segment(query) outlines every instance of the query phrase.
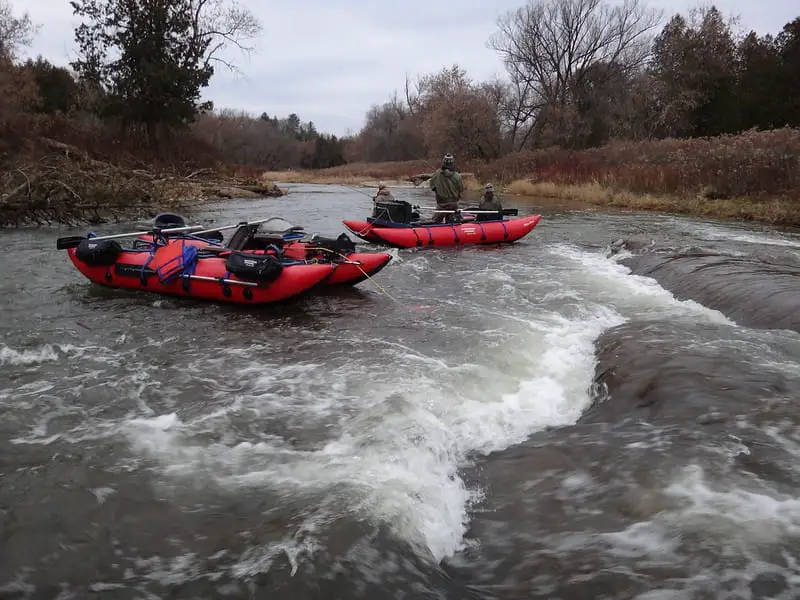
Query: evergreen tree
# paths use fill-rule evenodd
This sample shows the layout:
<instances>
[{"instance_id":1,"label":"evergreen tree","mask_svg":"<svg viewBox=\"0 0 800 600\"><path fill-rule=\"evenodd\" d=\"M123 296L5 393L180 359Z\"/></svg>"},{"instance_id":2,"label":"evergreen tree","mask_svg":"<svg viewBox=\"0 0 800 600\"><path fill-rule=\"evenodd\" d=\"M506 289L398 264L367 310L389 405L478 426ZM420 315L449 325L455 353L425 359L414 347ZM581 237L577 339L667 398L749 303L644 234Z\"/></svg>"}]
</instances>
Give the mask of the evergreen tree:
<instances>
[{"instance_id":1,"label":"evergreen tree","mask_svg":"<svg viewBox=\"0 0 800 600\"><path fill-rule=\"evenodd\" d=\"M70 0L74 13L86 20L74 30L80 58L70 64L83 79L103 87L108 93L101 111L108 116L118 117L126 129L142 128L150 141L155 141L161 134L190 123L205 106L199 103L202 89L206 87L214 72L213 61L216 54L229 42L243 48L238 40L256 33L261 27L252 15L236 7L221 11L220 0Z\"/></svg>"}]
</instances>

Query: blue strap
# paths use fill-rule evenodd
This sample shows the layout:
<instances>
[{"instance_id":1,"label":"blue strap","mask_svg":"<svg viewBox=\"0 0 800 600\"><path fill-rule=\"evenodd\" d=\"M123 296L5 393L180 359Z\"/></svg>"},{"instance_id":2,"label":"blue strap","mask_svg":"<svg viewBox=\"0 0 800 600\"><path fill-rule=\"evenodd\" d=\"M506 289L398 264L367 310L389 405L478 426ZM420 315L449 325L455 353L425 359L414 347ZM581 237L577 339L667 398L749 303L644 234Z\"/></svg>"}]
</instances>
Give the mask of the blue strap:
<instances>
[{"instance_id":1,"label":"blue strap","mask_svg":"<svg viewBox=\"0 0 800 600\"><path fill-rule=\"evenodd\" d=\"M275 250L276 253L276 257L280 260L284 259L283 258L283 252L281 248L273 244L269 244L265 249L265 251L271 249Z\"/></svg>"},{"instance_id":2,"label":"blue strap","mask_svg":"<svg viewBox=\"0 0 800 600\"><path fill-rule=\"evenodd\" d=\"M153 241L149 250L149 255L143 264L140 271L140 281L144 287L146 284L146 276L145 276L147 268L150 263L151 262L158 247L156 241L155 237Z\"/></svg>"},{"instance_id":3,"label":"blue strap","mask_svg":"<svg viewBox=\"0 0 800 600\"><path fill-rule=\"evenodd\" d=\"M211 245L219 246L223 246L223 242L212 241L212 240L191 234L186 234L180 237L205 242Z\"/></svg>"},{"instance_id":4,"label":"blue strap","mask_svg":"<svg viewBox=\"0 0 800 600\"><path fill-rule=\"evenodd\" d=\"M198 264L199 255L199 251L196 247L192 246L190 247L194 249L194 256L189 259L188 265L185 261L183 273L190 275L194 275ZM186 261L186 252L184 252L184 258Z\"/></svg>"},{"instance_id":5,"label":"blue strap","mask_svg":"<svg viewBox=\"0 0 800 600\"><path fill-rule=\"evenodd\" d=\"M457 244L461 241L460 240L456 229L456 225L455 224L451 224L452 229L454 236L454 243Z\"/></svg>"}]
</instances>

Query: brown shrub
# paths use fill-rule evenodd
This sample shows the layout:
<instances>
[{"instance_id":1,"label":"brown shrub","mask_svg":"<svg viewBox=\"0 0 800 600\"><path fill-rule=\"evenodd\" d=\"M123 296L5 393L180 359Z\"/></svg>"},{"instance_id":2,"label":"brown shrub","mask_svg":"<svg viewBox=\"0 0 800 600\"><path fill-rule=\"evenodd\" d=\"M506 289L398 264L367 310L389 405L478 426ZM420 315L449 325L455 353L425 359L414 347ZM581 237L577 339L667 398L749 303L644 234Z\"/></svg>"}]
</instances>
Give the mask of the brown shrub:
<instances>
[{"instance_id":1,"label":"brown shrub","mask_svg":"<svg viewBox=\"0 0 800 600\"><path fill-rule=\"evenodd\" d=\"M150 144L143 135L132 132L124 133L119 125L111 121L106 121L88 113L50 117L42 126L42 134L48 137L85 150L93 157L125 167L144 169L160 169L173 167L190 168L215 167L220 160L220 154L214 147L193 135L190 131L177 132L157 144Z\"/></svg>"},{"instance_id":2,"label":"brown shrub","mask_svg":"<svg viewBox=\"0 0 800 600\"><path fill-rule=\"evenodd\" d=\"M0 57L0 160L4 151L17 149L24 143L36 126L36 118L30 109L38 102L38 93L34 80L26 70L14 64L8 59Z\"/></svg>"},{"instance_id":3,"label":"brown shrub","mask_svg":"<svg viewBox=\"0 0 800 600\"><path fill-rule=\"evenodd\" d=\"M553 149L508 155L490 163L470 166L480 178L507 181L523 178L565 184L598 183L605 186L640 193L676 195L690 195L705 191L720 197L774 195L785 194L800 188L800 129L784 128L767 131L749 131L742 134L707 138L657 140L640 142L617 142L604 147L580 151L568 151Z\"/></svg>"},{"instance_id":4,"label":"brown shrub","mask_svg":"<svg viewBox=\"0 0 800 600\"><path fill-rule=\"evenodd\" d=\"M440 166L440 160L430 160L397 161L374 163L352 163L321 170L320 173L334 177L363 177L379 179L402 179L418 173L432 172Z\"/></svg>"},{"instance_id":5,"label":"brown shrub","mask_svg":"<svg viewBox=\"0 0 800 600\"><path fill-rule=\"evenodd\" d=\"M603 147L577 151L554 148L512 153L492 161L468 161L457 165L462 172L472 172L481 181L504 183L523 179L567 185L594 183L607 187L642 194L689 196L700 194L713 198L779 196L800 192L800 128L783 128L767 131L749 131L742 134L707 138L657 140L638 142L616 142ZM401 179L416 173L429 172L438 167L438 159L405 162L355 163L320 171L320 175L333 177L342 176Z\"/></svg>"}]
</instances>

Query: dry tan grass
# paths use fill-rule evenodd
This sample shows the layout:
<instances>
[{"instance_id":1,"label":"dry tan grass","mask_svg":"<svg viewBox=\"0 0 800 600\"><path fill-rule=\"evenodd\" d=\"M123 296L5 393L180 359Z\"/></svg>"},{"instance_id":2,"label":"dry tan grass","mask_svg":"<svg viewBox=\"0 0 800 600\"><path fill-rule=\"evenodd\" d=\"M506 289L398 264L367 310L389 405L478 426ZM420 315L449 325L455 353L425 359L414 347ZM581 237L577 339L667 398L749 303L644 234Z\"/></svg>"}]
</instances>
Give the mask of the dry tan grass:
<instances>
[{"instance_id":1,"label":"dry tan grass","mask_svg":"<svg viewBox=\"0 0 800 600\"><path fill-rule=\"evenodd\" d=\"M287 183L331 184L356 185L360 185L364 177L327 174L321 171L307 171L287 170L285 171L276 171L264 172L260 177L264 181Z\"/></svg>"},{"instance_id":2,"label":"dry tan grass","mask_svg":"<svg viewBox=\"0 0 800 600\"><path fill-rule=\"evenodd\" d=\"M340 166L332 169L318 170L293 170L264 172L261 176L262 181L269 182L342 185L353 186L376 187L380 181L392 187L408 187L414 185L405 179L412 175L423 173L428 171L407 171L399 173L395 172L391 169L386 169L384 176L375 177L375 169L365 169L364 172L352 171L348 173L342 172L335 172L334 169L342 169ZM474 173L461 173L467 193L482 190L483 184L477 180Z\"/></svg>"},{"instance_id":3,"label":"dry tan grass","mask_svg":"<svg viewBox=\"0 0 800 600\"><path fill-rule=\"evenodd\" d=\"M788 198L759 199L743 197L724 199L709 199L700 195L684 197L669 195L637 194L622 190L615 190L595 182L585 184L561 185L551 182L535 182L528 180L515 180L503 189L506 194L524 197L557 199L581 202L589 205L675 213L707 217L743 219L775 224L793 224L800 223L800 203Z\"/></svg>"}]
</instances>

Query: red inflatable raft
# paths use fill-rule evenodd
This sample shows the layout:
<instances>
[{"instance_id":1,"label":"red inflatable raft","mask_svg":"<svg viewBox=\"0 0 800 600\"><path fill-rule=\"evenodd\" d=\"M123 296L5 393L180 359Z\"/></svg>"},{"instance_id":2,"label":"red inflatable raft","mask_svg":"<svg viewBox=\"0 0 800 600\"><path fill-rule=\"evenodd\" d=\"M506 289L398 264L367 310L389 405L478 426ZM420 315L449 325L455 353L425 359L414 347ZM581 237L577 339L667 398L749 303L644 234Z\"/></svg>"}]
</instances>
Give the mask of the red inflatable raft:
<instances>
[{"instance_id":1,"label":"red inflatable raft","mask_svg":"<svg viewBox=\"0 0 800 600\"><path fill-rule=\"evenodd\" d=\"M343 221L344 226L355 235L368 241L383 243L402 248L409 248L431 246L443 247L470 244L493 244L514 242L529 234L541 219L541 214L520 218L489 221L466 221L462 223L417 224L394 223L347 220Z\"/></svg>"},{"instance_id":2,"label":"red inflatable raft","mask_svg":"<svg viewBox=\"0 0 800 600\"><path fill-rule=\"evenodd\" d=\"M215 256L201 256L197 247L181 240L151 249L124 249L113 239L84 238L74 247L68 247L68 255L75 267L92 282L105 286L138 290L225 302L257 305L281 301L306 292L328 279L338 266L328 263L284 265L272 256L231 251L227 257Z\"/></svg>"},{"instance_id":3,"label":"red inflatable raft","mask_svg":"<svg viewBox=\"0 0 800 600\"><path fill-rule=\"evenodd\" d=\"M298 241L290 238L305 235L299 227L290 227L277 231L259 231L260 222L255 224L239 226L227 244L223 246L221 235L207 241L203 239L202 232L198 235L192 232L179 233L176 237L171 236L167 238L171 244L183 240L188 244L211 251L215 251L222 255L234 249L243 253L262 252L271 249L283 261L320 262L333 264L336 268L332 275L324 281L326 285L355 285L376 274L390 262L392 255L384 252L370 253L355 252L355 244L344 234L336 239L314 237L309 241ZM153 235L145 235L138 238L144 241L152 245ZM267 221L281 221L287 223L278 217Z\"/></svg>"},{"instance_id":4,"label":"red inflatable raft","mask_svg":"<svg viewBox=\"0 0 800 600\"><path fill-rule=\"evenodd\" d=\"M338 256L326 255L326 249L321 249L312 243L294 242L284 247L282 252L284 257L300 260L306 260L316 255L319 259L331 261L337 267L332 275L325 281L325 285L355 285L374 275L384 268L391 260L392 256L387 253L369 253L351 252Z\"/></svg>"}]
</instances>

